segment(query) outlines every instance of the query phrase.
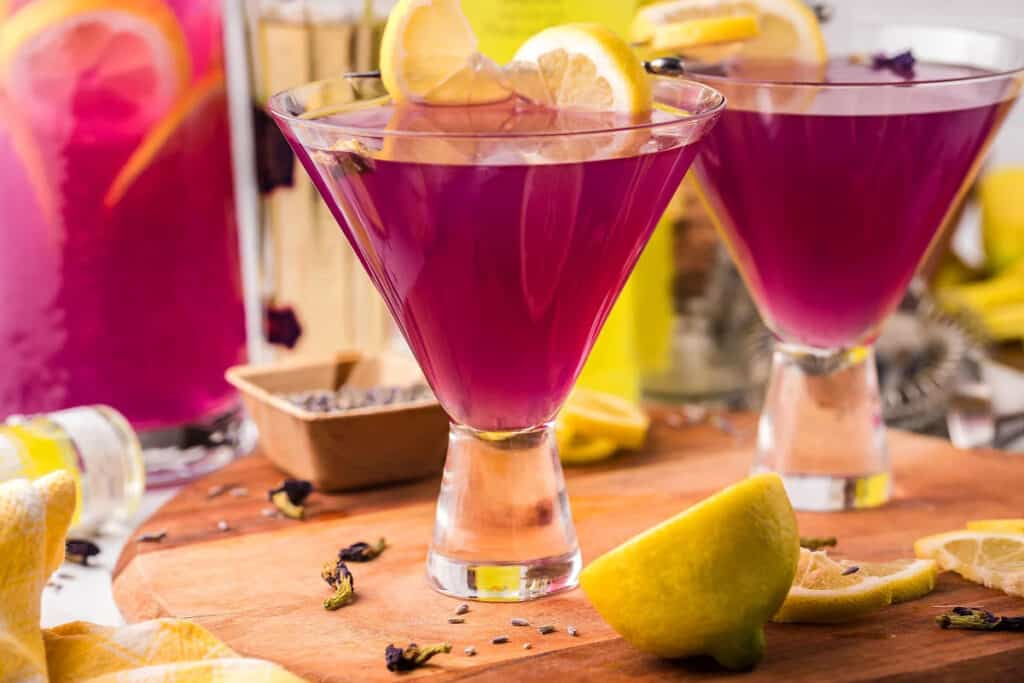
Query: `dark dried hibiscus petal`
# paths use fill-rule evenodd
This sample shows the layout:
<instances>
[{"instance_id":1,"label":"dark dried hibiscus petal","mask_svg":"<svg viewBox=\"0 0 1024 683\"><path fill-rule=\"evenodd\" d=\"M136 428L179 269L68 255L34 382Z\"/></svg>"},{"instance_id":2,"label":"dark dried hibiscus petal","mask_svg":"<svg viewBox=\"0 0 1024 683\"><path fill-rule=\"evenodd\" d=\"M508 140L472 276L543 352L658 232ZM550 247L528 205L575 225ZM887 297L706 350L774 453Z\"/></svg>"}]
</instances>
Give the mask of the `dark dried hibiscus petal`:
<instances>
[{"instance_id":1,"label":"dark dried hibiscus petal","mask_svg":"<svg viewBox=\"0 0 1024 683\"><path fill-rule=\"evenodd\" d=\"M291 349L295 347L302 334L302 327L293 309L288 306L277 307L268 305L265 310L264 333L268 343Z\"/></svg>"}]
</instances>

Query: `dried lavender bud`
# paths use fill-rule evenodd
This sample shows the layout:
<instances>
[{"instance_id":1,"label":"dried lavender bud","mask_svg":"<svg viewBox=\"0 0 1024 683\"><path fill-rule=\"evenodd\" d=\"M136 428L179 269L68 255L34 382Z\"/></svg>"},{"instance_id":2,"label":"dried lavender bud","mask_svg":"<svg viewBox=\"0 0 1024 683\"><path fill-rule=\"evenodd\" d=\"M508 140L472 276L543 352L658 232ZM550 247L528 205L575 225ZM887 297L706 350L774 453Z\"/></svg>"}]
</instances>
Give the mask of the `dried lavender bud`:
<instances>
[{"instance_id":1,"label":"dried lavender bud","mask_svg":"<svg viewBox=\"0 0 1024 683\"><path fill-rule=\"evenodd\" d=\"M553 625L543 625L538 628L538 632L542 635L547 635L553 633L558 629Z\"/></svg>"},{"instance_id":2,"label":"dried lavender bud","mask_svg":"<svg viewBox=\"0 0 1024 683\"><path fill-rule=\"evenodd\" d=\"M478 653L477 652L476 648L473 646L467 646L464 650L464 654L468 656L474 656Z\"/></svg>"},{"instance_id":3,"label":"dried lavender bud","mask_svg":"<svg viewBox=\"0 0 1024 683\"><path fill-rule=\"evenodd\" d=\"M833 547L837 545L837 538L833 536L829 537L800 537L799 543L801 547L812 551L816 551L826 547Z\"/></svg>"},{"instance_id":4,"label":"dried lavender bud","mask_svg":"<svg viewBox=\"0 0 1024 683\"><path fill-rule=\"evenodd\" d=\"M506 635L503 635L492 638L491 643L494 644L504 644L509 642L509 637Z\"/></svg>"},{"instance_id":5,"label":"dried lavender bud","mask_svg":"<svg viewBox=\"0 0 1024 683\"><path fill-rule=\"evenodd\" d=\"M167 536L167 530L162 530L154 533L152 532L142 534L135 540L140 543L161 543Z\"/></svg>"},{"instance_id":6,"label":"dried lavender bud","mask_svg":"<svg viewBox=\"0 0 1024 683\"><path fill-rule=\"evenodd\" d=\"M915 75L915 68L916 60L911 51L908 50L889 57L883 53L879 53L872 56L872 69L876 70L887 69L897 75L905 79L913 79Z\"/></svg>"},{"instance_id":7,"label":"dried lavender bud","mask_svg":"<svg viewBox=\"0 0 1024 683\"><path fill-rule=\"evenodd\" d=\"M375 545L371 545L365 542L358 542L340 550L338 558L344 561L361 562L366 562L371 561L379 556L387 546L386 541L382 536Z\"/></svg>"},{"instance_id":8,"label":"dried lavender bud","mask_svg":"<svg viewBox=\"0 0 1024 683\"><path fill-rule=\"evenodd\" d=\"M94 557L100 553L100 548L94 543L88 540L74 539L67 539L65 545L65 555L67 560L84 566L88 566L88 561L90 557Z\"/></svg>"},{"instance_id":9,"label":"dried lavender bud","mask_svg":"<svg viewBox=\"0 0 1024 683\"><path fill-rule=\"evenodd\" d=\"M268 492L268 496L271 501L276 494L285 493L289 502L295 506L301 506L312 492L314 487L311 482L305 480L287 479L278 487Z\"/></svg>"},{"instance_id":10,"label":"dried lavender bud","mask_svg":"<svg viewBox=\"0 0 1024 683\"><path fill-rule=\"evenodd\" d=\"M578 635L578 630L573 626L568 626L567 628L567 632L569 636L573 637L577 637Z\"/></svg>"},{"instance_id":11,"label":"dried lavender bud","mask_svg":"<svg viewBox=\"0 0 1024 683\"><path fill-rule=\"evenodd\" d=\"M856 573L860 570L860 566L852 565L847 567L841 572L841 576L847 576Z\"/></svg>"},{"instance_id":12,"label":"dried lavender bud","mask_svg":"<svg viewBox=\"0 0 1024 683\"><path fill-rule=\"evenodd\" d=\"M532 647L531 643L527 642L528 643L524 643L522 647L523 647L524 650L528 650L532 648Z\"/></svg>"},{"instance_id":13,"label":"dried lavender bud","mask_svg":"<svg viewBox=\"0 0 1024 683\"><path fill-rule=\"evenodd\" d=\"M993 631L1024 631L1024 617L1001 617L980 608L957 607L935 618L941 629L955 629Z\"/></svg>"},{"instance_id":14,"label":"dried lavender bud","mask_svg":"<svg viewBox=\"0 0 1024 683\"><path fill-rule=\"evenodd\" d=\"M218 484L210 487L207 491L207 499L212 499L217 497L221 495L228 490L229 486L228 484Z\"/></svg>"},{"instance_id":15,"label":"dried lavender bud","mask_svg":"<svg viewBox=\"0 0 1024 683\"><path fill-rule=\"evenodd\" d=\"M235 487L228 492L231 496L240 498L243 497L247 497L249 494L249 490L245 487Z\"/></svg>"},{"instance_id":16,"label":"dried lavender bud","mask_svg":"<svg viewBox=\"0 0 1024 683\"><path fill-rule=\"evenodd\" d=\"M278 514L278 510L274 508L262 508L260 512L261 515L268 518L272 517L276 517Z\"/></svg>"},{"instance_id":17,"label":"dried lavender bud","mask_svg":"<svg viewBox=\"0 0 1024 683\"><path fill-rule=\"evenodd\" d=\"M519 627L525 627L530 625L528 620L521 618L511 618L511 625Z\"/></svg>"},{"instance_id":18,"label":"dried lavender bud","mask_svg":"<svg viewBox=\"0 0 1024 683\"><path fill-rule=\"evenodd\" d=\"M462 603L456 608L455 613L457 615L462 615L467 613L471 610L467 603Z\"/></svg>"},{"instance_id":19,"label":"dried lavender bud","mask_svg":"<svg viewBox=\"0 0 1024 683\"><path fill-rule=\"evenodd\" d=\"M324 601L324 606L326 610L332 611L351 603L355 599L354 578L343 561L338 560L332 569L329 564L324 566L321 575L325 580L336 592Z\"/></svg>"},{"instance_id":20,"label":"dried lavender bud","mask_svg":"<svg viewBox=\"0 0 1024 683\"><path fill-rule=\"evenodd\" d=\"M336 391L324 390L315 390L279 395L285 400L309 412L322 413L341 412L366 408L409 403L434 398L428 386L424 384L415 384L408 386L379 386L368 389L358 389L350 387L342 387Z\"/></svg>"},{"instance_id":21,"label":"dried lavender bud","mask_svg":"<svg viewBox=\"0 0 1024 683\"><path fill-rule=\"evenodd\" d=\"M56 593L63 589L63 585L57 582L53 581L48 581L45 585L45 587L53 589Z\"/></svg>"},{"instance_id":22,"label":"dried lavender bud","mask_svg":"<svg viewBox=\"0 0 1024 683\"><path fill-rule=\"evenodd\" d=\"M461 624L465 622L465 619L461 617L449 617L447 621L448 621L449 624Z\"/></svg>"},{"instance_id":23,"label":"dried lavender bud","mask_svg":"<svg viewBox=\"0 0 1024 683\"><path fill-rule=\"evenodd\" d=\"M219 531L223 532L227 532L231 528L229 524L226 520L219 520L217 523L217 527Z\"/></svg>"},{"instance_id":24,"label":"dried lavender bud","mask_svg":"<svg viewBox=\"0 0 1024 683\"><path fill-rule=\"evenodd\" d=\"M388 670L394 672L411 671L424 665L434 656L441 653L449 653L453 647L448 643L443 643L422 648L413 643L404 649L389 644L385 651L385 661Z\"/></svg>"},{"instance_id":25,"label":"dried lavender bud","mask_svg":"<svg viewBox=\"0 0 1024 683\"><path fill-rule=\"evenodd\" d=\"M57 578L65 580L75 580L75 575L67 573L62 572L58 572L56 575Z\"/></svg>"}]
</instances>

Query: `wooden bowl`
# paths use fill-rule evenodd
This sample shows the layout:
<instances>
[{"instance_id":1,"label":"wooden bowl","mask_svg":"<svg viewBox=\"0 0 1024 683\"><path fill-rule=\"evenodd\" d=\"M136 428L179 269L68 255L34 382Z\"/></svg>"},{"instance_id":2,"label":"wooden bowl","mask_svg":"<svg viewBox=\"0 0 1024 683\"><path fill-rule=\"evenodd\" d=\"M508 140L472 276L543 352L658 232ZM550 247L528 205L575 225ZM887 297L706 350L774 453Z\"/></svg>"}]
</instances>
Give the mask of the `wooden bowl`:
<instances>
[{"instance_id":1,"label":"wooden bowl","mask_svg":"<svg viewBox=\"0 0 1024 683\"><path fill-rule=\"evenodd\" d=\"M358 352L345 352L321 361L291 362L266 366L239 366L227 370L226 379L239 390L247 411L258 427L262 452L276 465L293 477L309 480L320 490L333 491L348 490L418 479L437 474L442 468L448 441L448 419L436 399L328 413L310 412L288 401L280 395L320 389L336 390L345 385L363 390L382 385L402 386L425 382L415 360L398 354L365 355Z\"/></svg>"}]
</instances>

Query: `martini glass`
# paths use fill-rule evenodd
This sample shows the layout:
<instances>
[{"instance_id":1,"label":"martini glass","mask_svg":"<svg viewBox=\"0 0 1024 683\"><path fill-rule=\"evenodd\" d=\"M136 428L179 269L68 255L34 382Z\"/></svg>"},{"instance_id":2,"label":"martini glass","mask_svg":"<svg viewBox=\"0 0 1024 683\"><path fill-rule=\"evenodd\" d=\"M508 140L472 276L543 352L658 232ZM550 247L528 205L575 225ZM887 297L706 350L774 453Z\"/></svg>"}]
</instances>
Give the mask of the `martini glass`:
<instances>
[{"instance_id":1,"label":"martini glass","mask_svg":"<svg viewBox=\"0 0 1024 683\"><path fill-rule=\"evenodd\" d=\"M651 77L656 100L663 106L642 117L535 108L514 100L487 106L432 107L390 104L375 77L349 76L292 89L271 99L270 109L384 299L452 423L428 564L428 576L439 591L463 598L502 601L531 599L576 586L581 561L552 426L614 302L660 216L725 102L721 95L708 86L677 79Z\"/></svg>"},{"instance_id":2,"label":"martini glass","mask_svg":"<svg viewBox=\"0 0 1024 683\"><path fill-rule=\"evenodd\" d=\"M694 168L719 228L764 318L777 340L766 402L759 422L755 470L781 473L794 506L806 510L834 510L876 506L888 501L892 487L872 347L882 322L898 303L917 266L974 177L990 143L1021 89L1024 43L998 35L945 27L887 25L861 26L847 33L826 66L798 66L767 62L725 65L721 74L697 76L729 98L729 109L706 139Z\"/></svg>"}]
</instances>

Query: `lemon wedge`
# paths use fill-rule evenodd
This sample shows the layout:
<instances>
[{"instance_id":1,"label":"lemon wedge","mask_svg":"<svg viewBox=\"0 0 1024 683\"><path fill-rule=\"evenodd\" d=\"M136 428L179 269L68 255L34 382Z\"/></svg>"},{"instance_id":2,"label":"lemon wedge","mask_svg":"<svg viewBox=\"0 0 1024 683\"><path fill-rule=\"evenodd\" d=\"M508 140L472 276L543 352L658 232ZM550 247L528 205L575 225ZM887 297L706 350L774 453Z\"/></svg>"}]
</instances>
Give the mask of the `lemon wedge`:
<instances>
[{"instance_id":1,"label":"lemon wedge","mask_svg":"<svg viewBox=\"0 0 1024 683\"><path fill-rule=\"evenodd\" d=\"M544 90L551 105L561 108L571 108L596 111L614 111L630 113L644 113L652 108L652 92L649 78L640 62L627 43L610 29L600 24L576 23L552 27L544 30L527 40L519 49L507 70L518 72L522 79L533 67L540 76L540 82L532 87Z\"/></svg>"},{"instance_id":2,"label":"lemon wedge","mask_svg":"<svg viewBox=\"0 0 1024 683\"><path fill-rule=\"evenodd\" d=\"M688 56L714 61L730 54L738 54L745 58L768 59L792 59L812 63L823 63L827 58L827 52L816 14L801 0L668 0L643 7L638 11L631 29L631 40L661 51L672 49L686 50ZM701 48L732 42L731 51L702 52Z\"/></svg>"},{"instance_id":3,"label":"lemon wedge","mask_svg":"<svg viewBox=\"0 0 1024 683\"><path fill-rule=\"evenodd\" d=\"M745 669L757 664L764 652L763 625L782 603L795 575L799 543L795 517L778 474L764 474L751 477L722 491L628 541L591 562L581 573L581 586L594 607L615 630L638 649L661 657L685 657L707 653L729 669Z\"/></svg>"},{"instance_id":4,"label":"lemon wedge","mask_svg":"<svg viewBox=\"0 0 1024 683\"><path fill-rule=\"evenodd\" d=\"M575 435L585 435L591 439L601 438L610 440L619 447L630 449L637 449L643 447L650 423L649 417L638 407L626 400L615 395L577 387L569 397L559 416L559 422L565 425Z\"/></svg>"},{"instance_id":5,"label":"lemon wedge","mask_svg":"<svg viewBox=\"0 0 1024 683\"><path fill-rule=\"evenodd\" d=\"M893 589L882 577L873 577L859 571L849 574L848 567L832 559L823 551L812 551L801 548L794 582L784 603L772 620L779 622L820 623L837 623L857 618L892 603Z\"/></svg>"},{"instance_id":6,"label":"lemon wedge","mask_svg":"<svg viewBox=\"0 0 1024 683\"><path fill-rule=\"evenodd\" d=\"M1009 533L1024 534L1024 519L1015 518L1017 519L996 519L969 521L966 526L967 530L982 531L993 531Z\"/></svg>"},{"instance_id":7,"label":"lemon wedge","mask_svg":"<svg viewBox=\"0 0 1024 683\"><path fill-rule=\"evenodd\" d=\"M396 102L412 102L435 105L469 105L490 103L507 99L511 94L505 84L498 66L478 52L476 37L462 10L460 0L399 0L390 13L381 39L380 58L381 77L388 92Z\"/></svg>"},{"instance_id":8,"label":"lemon wedge","mask_svg":"<svg viewBox=\"0 0 1024 683\"><path fill-rule=\"evenodd\" d=\"M953 571L969 580L1009 594L1024 597L1024 534L982 530L961 530L921 538L913 544L917 557L935 559L942 570Z\"/></svg>"}]
</instances>

